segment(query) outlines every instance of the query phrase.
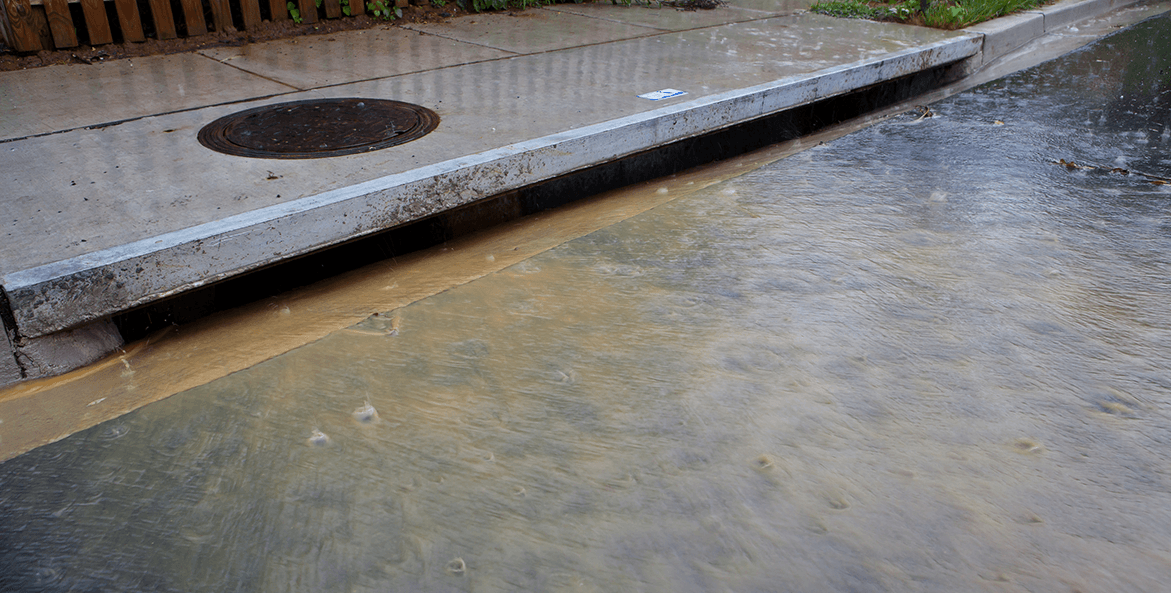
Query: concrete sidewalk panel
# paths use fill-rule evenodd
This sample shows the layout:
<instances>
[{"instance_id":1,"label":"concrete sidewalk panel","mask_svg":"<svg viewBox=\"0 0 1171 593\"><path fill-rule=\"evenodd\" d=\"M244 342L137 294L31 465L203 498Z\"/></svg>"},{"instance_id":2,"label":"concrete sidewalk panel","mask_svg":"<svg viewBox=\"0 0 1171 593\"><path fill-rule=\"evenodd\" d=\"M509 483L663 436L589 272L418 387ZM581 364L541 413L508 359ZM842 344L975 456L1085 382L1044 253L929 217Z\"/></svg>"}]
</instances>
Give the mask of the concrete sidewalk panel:
<instances>
[{"instance_id":1,"label":"concrete sidewalk panel","mask_svg":"<svg viewBox=\"0 0 1171 593\"><path fill-rule=\"evenodd\" d=\"M787 108L971 57L978 52L980 37L951 34L944 40L821 71L713 94L590 125L553 133L258 209L233 216L0 276L22 334L30 336L43 335L101 318L115 312L333 244L418 219L500 193ZM468 130L457 128L467 144Z\"/></svg>"},{"instance_id":2,"label":"concrete sidewalk panel","mask_svg":"<svg viewBox=\"0 0 1171 593\"><path fill-rule=\"evenodd\" d=\"M445 23L402 25L407 29L429 33L450 39L516 53L537 53L626 39L659 33L660 29L620 23L615 23L554 10L535 10L512 14L479 14Z\"/></svg>"},{"instance_id":3,"label":"concrete sidewalk panel","mask_svg":"<svg viewBox=\"0 0 1171 593\"><path fill-rule=\"evenodd\" d=\"M201 50L201 54L240 69L301 89L340 84L406 74L506 57L513 53L399 28L339 32L326 37L303 37L235 47L226 47Z\"/></svg>"},{"instance_id":4,"label":"concrete sidewalk panel","mask_svg":"<svg viewBox=\"0 0 1171 593\"><path fill-rule=\"evenodd\" d=\"M808 10L815 0L728 0L729 5L739 8L759 11L768 13L774 15L783 15L792 14L799 11Z\"/></svg>"},{"instance_id":5,"label":"concrete sidewalk panel","mask_svg":"<svg viewBox=\"0 0 1171 593\"><path fill-rule=\"evenodd\" d=\"M672 33L563 51L485 62L298 93L255 102L174 113L95 130L80 130L0 144L0 213L0 275L68 259L414 169L553 134L648 111L673 103L768 83L850 63L873 60L942 41L979 38L967 34L835 19L818 15L800 15L679 33ZM251 107L283 101L329 97L366 97L404 100L436 110L444 120L432 135L399 147L343 157L291 161L234 157L211 152L195 141L199 128L215 119ZM662 102L647 101L635 95L665 88L679 88L690 94Z\"/></svg>"},{"instance_id":6,"label":"concrete sidewalk panel","mask_svg":"<svg viewBox=\"0 0 1171 593\"><path fill-rule=\"evenodd\" d=\"M544 7L543 10L568 13L619 23L623 23L665 30L679 31L764 18L796 12L798 7L785 13L768 13L735 7L731 5L715 10L699 10L685 11L668 7L660 8L652 8L644 6L626 6L604 3L585 3L581 4L561 4Z\"/></svg>"},{"instance_id":7,"label":"concrete sidewalk panel","mask_svg":"<svg viewBox=\"0 0 1171 593\"><path fill-rule=\"evenodd\" d=\"M1038 12L1023 12L971 26L963 30L984 35L984 39L982 55L982 63L988 63L1003 55L1016 49L1043 34L1045 25L1044 20L1044 15Z\"/></svg>"},{"instance_id":8,"label":"concrete sidewalk panel","mask_svg":"<svg viewBox=\"0 0 1171 593\"><path fill-rule=\"evenodd\" d=\"M91 65L65 65L18 71L0 72L0 141L194 108L290 92L291 87L255 76L196 54L178 54L121 60Z\"/></svg>"}]
</instances>

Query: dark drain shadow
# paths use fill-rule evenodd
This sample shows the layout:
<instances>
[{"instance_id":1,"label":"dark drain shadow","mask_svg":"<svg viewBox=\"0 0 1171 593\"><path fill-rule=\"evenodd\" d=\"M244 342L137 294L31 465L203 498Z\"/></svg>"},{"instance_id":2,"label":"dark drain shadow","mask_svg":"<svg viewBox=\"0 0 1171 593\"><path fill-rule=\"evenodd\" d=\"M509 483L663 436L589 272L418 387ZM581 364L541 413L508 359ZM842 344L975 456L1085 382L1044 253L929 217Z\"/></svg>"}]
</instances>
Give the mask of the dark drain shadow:
<instances>
[{"instance_id":1,"label":"dark drain shadow","mask_svg":"<svg viewBox=\"0 0 1171 593\"><path fill-rule=\"evenodd\" d=\"M592 195L670 175L704 164L734 157L777 143L792 140L908 100L959 79L963 64L944 66L801 107L658 148L496 196L411 223L165 299L113 316L125 340L131 342L169 325L186 323L207 315L275 295L390 258L444 243L454 238L566 204Z\"/></svg>"}]
</instances>

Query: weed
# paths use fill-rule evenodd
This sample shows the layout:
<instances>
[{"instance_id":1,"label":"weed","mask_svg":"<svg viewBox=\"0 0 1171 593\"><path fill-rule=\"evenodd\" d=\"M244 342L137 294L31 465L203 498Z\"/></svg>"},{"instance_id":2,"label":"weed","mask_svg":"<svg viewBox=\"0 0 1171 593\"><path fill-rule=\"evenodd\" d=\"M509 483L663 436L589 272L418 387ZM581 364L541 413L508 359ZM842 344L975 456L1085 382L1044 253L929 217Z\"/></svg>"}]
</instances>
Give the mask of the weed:
<instances>
[{"instance_id":1,"label":"weed","mask_svg":"<svg viewBox=\"0 0 1171 593\"><path fill-rule=\"evenodd\" d=\"M810 11L837 17L918 24L941 29L957 29L1012 13L1033 8L1045 4L1047 0L937 0L933 3L926 0L830 0L813 3Z\"/></svg>"},{"instance_id":2,"label":"weed","mask_svg":"<svg viewBox=\"0 0 1171 593\"><path fill-rule=\"evenodd\" d=\"M957 0L953 2L941 2L931 5L924 14L924 21L928 26L945 29L957 29L1012 13L1037 7L1045 3L1043 0Z\"/></svg>"},{"instance_id":3,"label":"weed","mask_svg":"<svg viewBox=\"0 0 1171 593\"><path fill-rule=\"evenodd\" d=\"M300 11L295 3L290 0L287 4L287 9L290 17L296 24L301 24L303 21Z\"/></svg>"},{"instance_id":4,"label":"weed","mask_svg":"<svg viewBox=\"0 0 1171 593\"><path fill-rule=\"evenodd\" d=\"M387 21L402 17L402 9L394 6L394 0L375 0L367 4L367 8L372 16Z\"/></svg>"},{"instance_id":5,"label":"weed","mask_svg":"<svg viewBox=\"0 0 1171 593\"><path fill-rule=\"evenodd\" d=\"M554 4L556 0L456 0L457 5L464 10L469 10L477 12L488 10L506 10L510 8L523 9Z\"/></svg>"}]
</instances>

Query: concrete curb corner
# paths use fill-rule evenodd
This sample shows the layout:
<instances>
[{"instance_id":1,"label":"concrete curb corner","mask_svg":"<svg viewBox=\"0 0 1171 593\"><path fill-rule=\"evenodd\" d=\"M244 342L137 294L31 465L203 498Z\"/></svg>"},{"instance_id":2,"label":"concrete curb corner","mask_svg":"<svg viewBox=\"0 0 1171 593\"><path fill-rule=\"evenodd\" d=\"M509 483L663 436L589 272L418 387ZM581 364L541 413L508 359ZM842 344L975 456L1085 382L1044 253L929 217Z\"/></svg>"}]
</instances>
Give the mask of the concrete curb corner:
<instances>
[{"instance_id":1,"label":"concrete curb corner","mask_svg":"<svg viewBox=\"0 0 1171 593\"><path fill-rule=\"evenodd\" d=\"M984 41L982 56L982 64L987 64L1006 54L1015 50L1043 35L1085 20L1134 4L1138 0L1065 0L1036 10L1022 12L1002 17L963 29L968 32L983 35Z\"/></svg>"}]
</instances>

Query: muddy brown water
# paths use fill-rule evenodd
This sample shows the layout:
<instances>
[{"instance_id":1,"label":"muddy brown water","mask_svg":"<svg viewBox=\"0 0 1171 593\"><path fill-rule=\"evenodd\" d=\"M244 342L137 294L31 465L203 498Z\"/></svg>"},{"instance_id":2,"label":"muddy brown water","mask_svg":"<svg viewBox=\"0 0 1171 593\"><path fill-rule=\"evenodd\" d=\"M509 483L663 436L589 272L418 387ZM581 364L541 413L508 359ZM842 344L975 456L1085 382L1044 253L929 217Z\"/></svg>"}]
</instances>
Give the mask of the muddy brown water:
<instances>
[{"instance_id":1,"label":"muddy brown water","mask_svg":"<svg viewBox=\"0 0 1171 593\"><path fill-rule=\"evenodd\" d=\"M0 463L0 590L276 591L1158 591L1171 575L1171 312L1169 186L1151 183L1170 173L1171 19L1160 16L1065 58L933 105L934 118L911 114L680 196L468 281L321 336L306 345ZM477 258L505 257L505 241ZM681 189L644 187L647 199ZM1067 168L1059 160L1103 167Z\"/></svg>"}]
</instances>

